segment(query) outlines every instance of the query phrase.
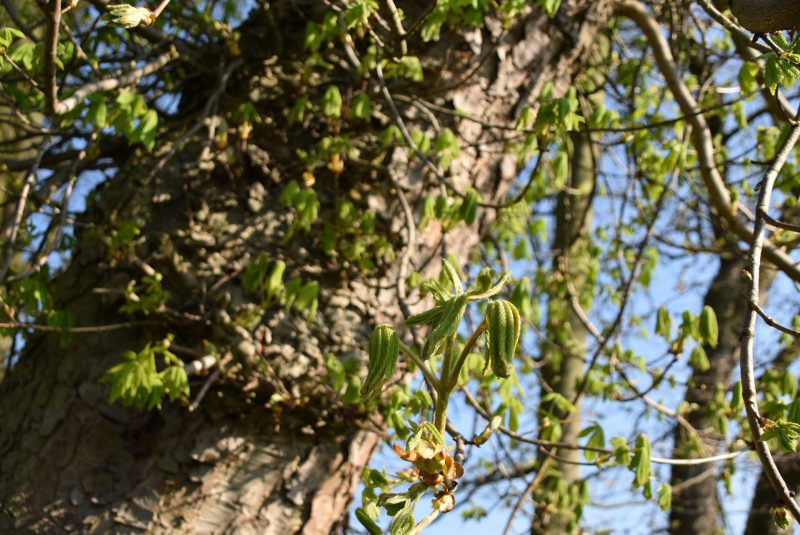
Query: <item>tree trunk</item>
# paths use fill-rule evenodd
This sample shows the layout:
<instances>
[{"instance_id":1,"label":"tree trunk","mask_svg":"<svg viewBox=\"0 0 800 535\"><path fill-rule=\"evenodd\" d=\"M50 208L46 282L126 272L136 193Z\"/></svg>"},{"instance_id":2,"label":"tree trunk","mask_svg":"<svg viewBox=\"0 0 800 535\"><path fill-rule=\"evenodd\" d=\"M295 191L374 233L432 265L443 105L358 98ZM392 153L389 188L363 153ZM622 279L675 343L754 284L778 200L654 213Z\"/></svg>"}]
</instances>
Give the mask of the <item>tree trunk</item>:
<instances>
[{"instance_id":1,"label":"tree trunk","mask_svg":"<svg viewBox=\"0 0 800 535\"><path fill-rule=\"evenodd\" d=\"M570 177L566 190L559 195L556 211L556 226L553 244L554 252L554 289L548 297L547 341L541 350L546 364L542 367L543 395L552 390L571 402L576 398L578 385L585 369L587 329L570 302L570 293L574 291L581 306L588 309L593 294L596 266L589 237L592 227L592 202L595 190L596 178L594 147L590 134L582 133L571 137L573 152L570 165ZM532 532L544 534L565 534L578 532L581 505L577 485L580 478L579 462L582 454L579 449L560 449L549 453L559 456L550 460L547 476L534 494L538 506ZM561 436L557 439L570 444L577 443L581 427L580 402L576 402L576 412L567 413L557 410L554 403L542 403L540 410L540 436L554 419L560 420ZM539 454L539 460L543 463L548 456L547 451Z\"/></svg>"},{"instance_id":2,"label":"tree trunk","mask_svg":"<svg viewBox=\"0 0 800 535\"><path fill-rule=\"evenodd\" d=\"M738 365L739 339L742 328L742 303L746 303L745 286L741 271L744 267L744 260L738 256L721 255L719 269L705 296L704 304L713 308L716 314L719 328L719 342L716 348L704 346L711 367L706 371L693 370L688 382L685 398L686 405L693 408L684 415L686 421L697 434L682 425L676 425L674 435L674 457L679 458L715 454L723 438L713 426L714 414L709 407L718 387L728 392L732 374ZM671 483L676 489L673 495L670 516L670 533L677 535L721 532L722 528L718 524L721 512L717 492L718 467L714 465L677 465L672 467ZM775 276L774 269L763 269L762 274L762 295L765 295ZM704 451L698 451L695 447L698 443Z\"/></svg>"},{"instance_id":3,"label":"tree trunk","mask_svg":"<svg viewBox=\"0 0 800 535\"><path fill-rule=\"evenodd\" d=\"M119 311L128 282L156 270L171 295L166 307L126 328L76 335L67 347L61 334L30 336L22 358L0 385L0 530L18 532L328 534L341 527L361 473L380 441L382 430L368 414L341 399L327 383L326 358L364 361L366 341L375 322L396 322L402 317L395 282L403 262L404 215L396 191L384 176L404 177L401 186L415 212L432 189L421 166L399 149L385 156L386 170L346 161L344 174L322 172L313 186L320 201L320 216L309 233L291 232L297 216L279 200L286 182L301 175L296 149L312 150L320 136L310 124L291 125L285 118L304 82L297 72L306 17L298 8L320 9L318 2L275 2L255 10L241 28L244 60L223 92L219 113L252 100L263 119L246 142L215 153L203 139L185 143L180 129L151 156L136 154L90 205L71 265L56 281L56 301L85 327L130 320ZM521 105L533 104L545 82L553 81L559 95L569 86L609 13L610 1L564 1L556 25L534 9L493 44L500 25L482 28L477 36L451 33L420 55L426 68L426 90L397 83L391 91L411 97L420 94L440 105L466 111L489 122L511 122ZM212 344L222 363L220 370L192 384L192 397L202 399L194 412L172 403L155 412L139 412L108 403L108 387L99 380L126 350L135 351L170 334L186 354L203 355ZM454 184L463 191L472 184L486 199L505 192L514 176L496 133L449 115L438 118L460 136L464 148L453 166ZM274 305L261 308L241 285L241 274L260 251L272 261L285 261L287 275L320 283L319 314L311 321ZM374 269L343 260L346 237L330 251L322 241L321 225L336 221L336 207L345 199L376 212L376 233L400 251L395 260L376 259ZM488 210L472 228L461 225L443 236L439 225L429 225L407 257L414 269L436 272L440 242L462 262L494 214ZM194 76L189 63L184 78L194 80L181 105L183 123L207 125L198 109L222 86ZM373 132L392 123L385 114L381 124L363 124L348 136L362 142L362 162L379 155ZM112 230L135 220L142 233L129 250L115 241ZM336 72L342 95L361 90L364 82ZM424 119L410 107L401 110L408 124L427 130ZM318 103L327 83L304 89ZM416 2L399 6L410 15L421 9Z\"/></svg>"}]
</instances>

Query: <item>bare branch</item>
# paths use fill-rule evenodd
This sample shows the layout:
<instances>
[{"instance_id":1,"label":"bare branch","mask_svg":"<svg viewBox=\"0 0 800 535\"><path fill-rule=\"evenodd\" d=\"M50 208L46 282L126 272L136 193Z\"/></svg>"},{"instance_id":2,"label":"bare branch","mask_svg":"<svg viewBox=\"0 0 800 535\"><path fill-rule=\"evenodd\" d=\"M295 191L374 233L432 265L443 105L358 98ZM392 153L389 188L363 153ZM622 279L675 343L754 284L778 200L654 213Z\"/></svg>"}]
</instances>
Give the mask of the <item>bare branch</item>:
<instances>
[{"instance_id":1,"label":"bare branch","mask_svg":"<svg viewBox=\"0 0 800 535\"><path fill-rule=\"evenodd\" d=\"M800 126L795 125L780 149L761 183L754 227L754 235L747 268L750 274L749 297L749 308L746 314L745 329L741 336L740 366L744 405L755 448L761 461L764 472L776 493L795 518L800 522L800 508L782 477L772 456L768 444L761 439L763 432L761 425L762 421L758 408L754 369L754 343L756 316L759 306L761 256L766 242L765 235L766 223L762 216L768 209L774 184L780 172L795 146L800 138Z\"/></svg>"},{"instance_id":2,"label":"bare branch","mask_svg":"<svg viewBox=\"0 0 800 535\"><path fill-rule=\"evenodd\" d=\"M57 114L56 110L58 102L57 94L56 71L56 60L58 40L62 11L61 0L51 0L48 4L48 10L46 14L47 20L44 49L44 69L45 87L44 91L45 95L46 109L49 114Z\"/></svg>"},{"instance_id":3,"label":"bare branch","mask_svg":"<svg viewBox=\"0 0 800 535\"><path fill-rule=\"evenodd\" d=\"M179 57L176 49L172 49L160 55L150 62L141 67L120 76L109 78L86 84L78 89L73 95L61 102L59 102L55 108L55 114L60 115L66 113L72 110L81 103L87 97L92 94L97 92L114 90L118 88L135 84L143 78L156 72Z\"/></svg>"}]
</instances>

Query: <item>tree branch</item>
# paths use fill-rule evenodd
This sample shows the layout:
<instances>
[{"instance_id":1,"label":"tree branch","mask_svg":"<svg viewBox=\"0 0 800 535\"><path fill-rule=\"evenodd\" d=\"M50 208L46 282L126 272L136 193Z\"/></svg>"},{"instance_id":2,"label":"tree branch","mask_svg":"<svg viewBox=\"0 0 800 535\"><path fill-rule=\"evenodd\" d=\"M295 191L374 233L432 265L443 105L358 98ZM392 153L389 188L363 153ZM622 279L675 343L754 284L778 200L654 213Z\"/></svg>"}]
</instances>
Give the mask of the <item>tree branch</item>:
<instances>
[{"instance_id":1,"label":"tree branch","mask_svg":"<svg viewBox=\"0 0 800 535\"><path fill-rule=\"evenodd\" d=\"M61 102L59 102L55 108L55 114L60 115L66 113L72 110L81 103L83 99L96 92L107 91L134 84L143 78L156 72L179 57L175 48L171 50L158 56L152 61L139 68L117 77L109 78L86 84L78 89L73 95Z\"/></svg>"},{"instance_id":2,"label":"tree branch","mask_svg":"<svg viewBox=\"0 0 800 535\"><path fill-rule=\"evenodd\" d=\"M749 297L749 305L745 319L745 329L741 336L740 365L744 404L755 448L761 461L764 472L776 493L782 500L796 520L800 521L800 507L794 499L790 490L783 479L771 454L768 444L761 439L763 432L761 425L762 419L758 409L754 370L754 342L756 318L759 302L761 258L766 242L765 235L766 223L762 216L768 209L774 184L780 172L795 146L800 138L800 126L796 125L792 129L789 136L783 144L761 183L756 214L753 239L747 268L750 274Z\"/></svg>"},{"instance_id":3,"label":"tree branch","mask_svg":"<svg viewBox=\"0 0 800 535\"><path fill-rule=\"evenodd\" d=\"M687 121L692 127L693 143L696 149L702 178L710 197L710 203L716 211L730 226L733 231L744 241L753 242L755 231L746 224L739 215L741 208L733 205L724 180L716 166L713 139L707 122L703 114L697 114L698 104L681 78L673 58L668 44L657 22L638 0L626 0L616 5L615 9L616 13L630 19L644 32L651 47L660 70L683 114L687 116ZM787 253L767 241L763 243L764 256L794 281L800 282L800 268Z\"/></svg>"},{"instance_id":4,"label":"tree branch","mask_svg":"<svg viewBox=\"0 0 800 535\"><path fill-rule=\"evenodd\" d=\"M56 60L59 31L60 27L62 10L61 5L61 0L50 0L46 14L47 21L44 48L44 68L45 88L44 88L46 108L47 112L52 115L57 114L56 108L58 103L57 94L56 71Z\"/></svg>"}]
</instances>

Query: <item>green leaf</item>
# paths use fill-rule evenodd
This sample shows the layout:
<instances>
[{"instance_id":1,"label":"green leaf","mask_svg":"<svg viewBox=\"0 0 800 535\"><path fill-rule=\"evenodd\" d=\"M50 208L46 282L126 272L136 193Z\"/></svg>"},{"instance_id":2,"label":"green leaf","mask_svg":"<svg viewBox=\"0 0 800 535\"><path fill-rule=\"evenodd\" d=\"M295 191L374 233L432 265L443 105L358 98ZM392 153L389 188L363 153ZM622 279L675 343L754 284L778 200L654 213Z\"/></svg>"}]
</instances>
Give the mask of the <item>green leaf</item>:
<instances>
[{"instance_id":1,"label":"green leaf","mask_svg":"<svg viewBox=\"0 0 800 535\"><path fill-rule=\"evenodd\" d=\"M369 358L368 375L362 387L362 399L366 402L377 398L380 394L382 387L394 375L399 351L399 339L391 325L380 325L373 330L369 346Z\"/></svg>"},{"instance_id":2,"label":"green leaf","mask_svg":"<svg viewBox=\"0 0 800 535\"><path fill-rule=\"evenodd\" d=\"M694 368L700 372L707 372L710 368L710 363L707 355L702 345L697 344L693 350L690 355L690 363Z\"/></svg>"},{"instance_id":3,"label":"green leaf","mask_svg":"<svg viewBox=\"0 0 800 535\"><path fill-rule=\"evenodd\" d=\"M318 304L318 299L320 287L318 281L313 281L302 286L297 293L293 305L298 312L306 311L306 320L313 320L316 316Z\"/></svg>"},{"instance_id":4,"label":"green leaf","mask_svg":"<svg viewBox=\"0 0 800 535\"><path fill-rule=\"evenodd\" d=\"M589 437L586 445L595 448L605 448L605 439L603 427L598 423L596 423L591 426L586 428L580 432L579 436L580 438ZM589 462L593 462L599 456L599 452L588 450L584 450L584 457Z\"/></svg>"},{"instance_id":5,"label":"green leaf","mask_svg":"<svg viewBox=\"0 0 800 535\"><path fill-rule=\"evenodd\" d=\"M577 408L561 394L557 392L551 392L543 396L541 400L542 404L551 404L560 414L570 414L576 412Z\"/></svg>"},{"instance_id":6,"label":"green leaf","mask_svg":"<svg viewBox=\"0 0 800 535\"><path fill-rule=\"evenodd\" d=\"M416 525L414 517L410 509L404 509L394 516L388 528L389 533L392 535L406 535L410 534Z\"/></svg>"},{"instance_id":7,"label":"green leaf","mask_svg":"<svg viewBox=\"0 0 800 535\"><path fill-rule=\"evenodd\" d=\"M306 110L310 109L312 105L306 98L302 97L297 100L289 113L289 123L302 123L305 115Z\"/></svg>"},{"instance_id":8,"label":"green leaf","mask_svg":"<svg viewBox=\"0 0 800 535\"><path fill-rule=\"evenodd\" d=\"M704 307L700 317L699 328L699 333L704 343L714 348L718 345L718 325L716 316L714 311L711 307L706 305Z\"/></svg>"},{"instance_id":9,"label":"green leaf","mask_svg":"<svg viewBox=\"0 0 800 535\"><path fill-rule=\"evenodd\" d=\"M783 505L777 505L770 508L770 512L772 516L774 523L780 528L786 530L791 526L791 522L792 518L790 513Z\"/></svg>"},{"instance_id":10,"label":"green leaf","mask_svg":"<svg viewBox=\"0 0 800 535\"><path fill-rule=\"evenodd\" d=\"M561 0L537 0L537 2L545 11L550 18L554 18L560 6Z\"/></svg>"},{"instance_id":11,"label":"green leaf","mask_svg":"<svg viewBox=\"0 0 800 535\"><path fill-rule=\"evenodd\" d=\"M430 349L434 349L437 343L455 334L466 308L467 298L467 294L463 293L459 295L451 298L444 303L443 311L442 315L434 325L431 333L428 338L428 342L430 342Z\"/></svg>"},{"instance_id":12,"label":"green leaf","mask_svg":"<svg viewBox=\"0 0 800 535\"><path fill-rule=\"evenodd\" d=\"M529 130L534 121L535 117L534 112L532 108L527 106L522 109L518 118L516 122L515 129L518 131Z\"/></svg>"},{"instance_id":13,"label":"green leaf","mask_svg":"<svg viewBox=\"0 0 800 535\"><path fill-rule=\"evenodd\" d=\"M493 373L499 378L508 378L513 368L513 360L519 338L521 325L519 313L513 303L503 300L489 302L487 308L485 321L487 326L486 335L486 344L487 360L491 365Z\"/></svg>"},{"instance_id":14,"label":"green leaf","mask_svg":"<svg viewBox=\"0 0 800 535\"><path fill-rule=\"evenodd\" d=\"M476 218L478 205L480 201L480 196L474 188L470 188L463 200L459 212L459 217L469 225L473 224Z\"/></svg>"},{"instance_id":15,"label":"green leaf","mask_svg":"<svg viewBox=\"0 0 800 535\"><path fill-rule=\"evenodd\" d=\"M741 381L737 381L732 388L732 395L730 404L730 408L733 414L738 414L743 408L743 404L742 385ZM797 423L800 423L799 419Z\"/></svg>"},{"instance_id":16,"label":"green leaf","mask_svg":"<svg viewBox=\"0 0 800 535\"><path fill-rule=\"evenodd\" d=\"M134 139L142 143L148 151L152 151L154 145L157 132L158 120L158 115L156 111L152 109L149 109L141 120L134 134Z\"/></svg>"},{"instance_id":17,"label":"green leaf","mask_svg":"<svg viewBox=\"0 0 800 535\"><path fill-rule=\"evenodd\" d=\"M626 440L622 437L613 437L610 441L616 461L619 465L626 466L630 464L631 457L630 456L630 448Z\"/></svg>"},{"instance_id":18,"label":"green leaf","mask_svg":"<svg viewBox=\"0 0 800 535\"><path fill-rule=\"evenodd\" d=\"M789 405L788 412L788 421L793 423L800 424L800 399L796 399Z\"/></svg>"},{"instance_id":19,"label":"green leaf","mask_svg":"<svg viewBox=\"0 0 800 535\"><path fill-rule=\"evenodd\" d=\"M643 487L649 483L651 471L651 446L648 437L641 433L637 438L634 456L629 467L636 472L633 483L634 487Z\"/></svg>"},{"instance_id":20,"label":"green leaf","mask_svg":"<svg viewBox=\"0 0 800 535\"><path fill-rule=\"evenodd\" d=\"M15 38L23 38L25 37L24 33L17 29L12 27L7 27L0 29L0 47L4 47L6 48L12 43Z\"/></svg>"},{"instance_id":21,"label":"green leaf","mask_svg":"<svg viewBox=\"0 0 800 535\"><path fill-rule=\"evenodd\" d=\"M351 103L350 110L350 119L357 119L366 120L370 118L371 112L371 103L368 95L362 94L355 97Z\"/></svg>"},{"instance_id":22,"label":"green leaf","mask_svg":"<svg viewBox=\"0 0 800 535\"><path fill-rule=\"evenodd\" d=\"M332 117L337 117L341 116L342 100L341 94L337 86L331 84L326 91L323 97L322 104L322 111L325 116Z\"/></svg>"},{"instance_id":23,"label":"green leaf","mask_svg":"<svg viewBox=\"0 0 800 535\"><path fill-rule=\"evenodd\" d=\"M400 75L415 82L422 82L424 79L423 69L419 58L415 56L405 56L400 59L400 67L398 70Z\"/></svg>"},{"instance_id":24,"label":"green leaf","mask_svg":"<svg viewBox=\"0 0 800 535\"><path fill-rule=\"evenodd\" d=\"M668 341L671 337L672 321L668 310L663 306L658 308L655 333Z\"/></svg>"},{"instance_id":25,"label":"green leaf","mask_svg":"<svg viewBox=\"0 0 800 535\"><path fill-rule=\"evenodd\" d=\"M774 422L768 422L765 426L765 430L761 437L761 441L776 440L781 450L788 452L796 452L796 442L800 437L800 424L788 421L784 419L780 419Z\"/></svg>"},{"instance_id":26,"label":"green leaf","mask_svg":"<svg viewBox=\"0 0 800 535\"><path fill-rule=\"evenodd\" d=\"M757 64L750 62L744 62L741 67L738 76L739 85L743 94L747 94L755 91L758 87L757 76L758 78L759 68Z\"/></svg>"},{"instance_id":27,"label":"green leaf","mask_svg":"<svg viewBox=\"0 0 800 535\"><path fill-rule=\"evenodd\" d=\"M370 535L383 535L383 531L367 513L363 508L356 508L355 515L357 519Z\"/></svg>"},{"instance_id":28,"label":"green leaf","mask_svg":"<svg viewBox=\"0 0 800 535\"><path fill-rule=\"evenodd\" d=\"M442 273L450 284L456 293L459 294L463 291L463 286L458 272L453 266L447 259L443 259L442 266Z\"/></svg>"},{"instance_id":29,"label":"green leaf","mask_svg":"<svg viewBox=\"0 0 800 535\"><path fill-rule=\"evenodd\" d=\"M660 485L657 491L658 497L658 505L662 511L668 511L671 509L672 489L671 485L665 483Z\"/></svg>"},{"instance_id":30,"label":"green leaf","mask_svg":"<svg viewBox=\"0 0 800 535\"><path fill-rule=\"evenodd\" d=\"M764 74L765 83L770 92L774 94L777 90L777 86L783 81L784 75L782 70L780 67L777 55L771 53L767 55L767 61L765 67L765 76Z\"/></svg>"},{"instance_id":31,"label":"green leaf","mask_svg":"<svg viewBox=\"0 0 800 535\"><path fill-rule=\"evenodd\" d=\"M404 323L408 326L416 326L429 324L437 320L442 314L444 310L444 305L438 305L431 309L421 313L413 315L406 319Z\"/></svg>"},{"instance_id":32,"label":"green leaf","mask_svg":"<svg viewBox=\"0 0 800 535\"><path fill-rule=\"evenodd\" d=\"M107 106L104 98L100 95L94 95L90 99L90 106L86 116L86 121L94 125L99 129L105 128L107 125Z\"/></svg>"}]
</instances>

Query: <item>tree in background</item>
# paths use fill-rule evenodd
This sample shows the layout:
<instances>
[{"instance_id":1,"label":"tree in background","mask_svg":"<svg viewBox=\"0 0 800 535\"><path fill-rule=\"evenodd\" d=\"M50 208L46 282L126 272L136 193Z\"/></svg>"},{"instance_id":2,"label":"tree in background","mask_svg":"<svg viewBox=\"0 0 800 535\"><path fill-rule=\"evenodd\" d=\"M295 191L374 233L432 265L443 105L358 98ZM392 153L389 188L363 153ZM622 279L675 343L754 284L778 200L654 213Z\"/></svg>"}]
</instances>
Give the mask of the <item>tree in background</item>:
<instances>
[{"instance_id":1,"label":"tree in background","mask_svg":"<svg viewBox=\"0 0 800 535\"><path fill-rule=\"evenodd\" d=\"M790 254L796 242L797 115L790 101L800 59L796 9L791 2L483 1L209 1L142 6L52 1L4 3L0 42L2 145L0 288L4 374L0 387L0 528L17 532L298 533L367 532L419 533L457 515L480 521L499 495L507 530L576 534L581 526L602 529L607 483L616 494L645 496L638 506L654 527L677 533L712 533L729 523L726 502L755 487L748 529L772 530L800 514L789 491L799 483L791 454L770 452L794 451L800 425L795 375L797 298L784 293L800 272ZM368 465L381 444L393 445L391 471ZM735 472L757 466L752 449L765 466L762 479L734 480ZM755 315L782 332L783 340L761 329L753 347ZM778 291L784 298L767 312L760 303Z\"/></svg>"}]
</instances>

